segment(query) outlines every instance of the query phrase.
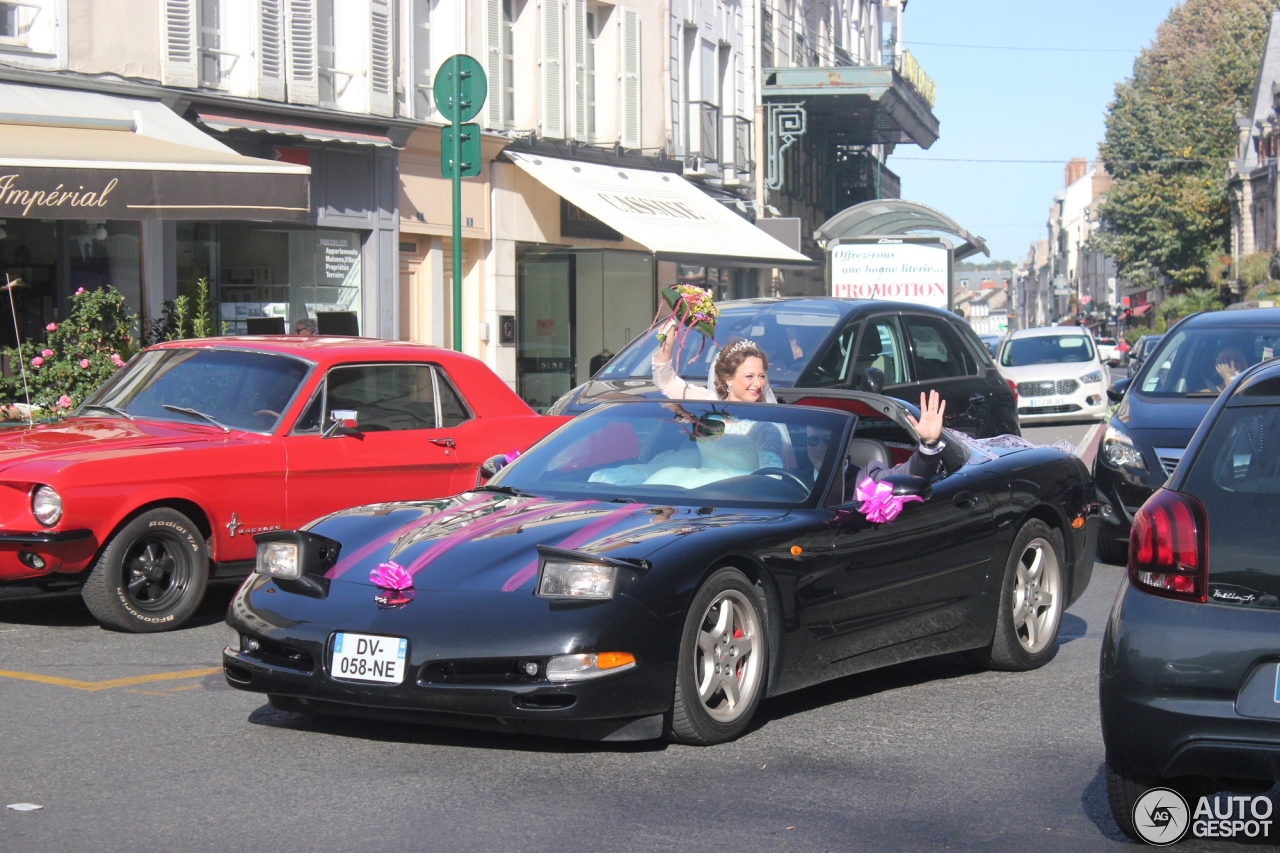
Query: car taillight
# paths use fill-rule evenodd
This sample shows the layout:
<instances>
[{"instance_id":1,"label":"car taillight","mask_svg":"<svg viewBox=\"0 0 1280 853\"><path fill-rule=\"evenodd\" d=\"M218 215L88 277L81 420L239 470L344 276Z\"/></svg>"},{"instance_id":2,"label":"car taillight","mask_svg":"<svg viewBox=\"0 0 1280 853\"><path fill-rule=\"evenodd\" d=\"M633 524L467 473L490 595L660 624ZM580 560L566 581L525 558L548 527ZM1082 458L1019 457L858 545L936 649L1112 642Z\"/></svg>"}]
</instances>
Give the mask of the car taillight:
<instances>
[{"instance_id":1,"label":"car taillight","mask_svg":"<svg viewBox=\"0 0 1280 853\"><path fill-rule=\"evenodd\" d=\"M1018 396L1017 386L1015 382L1011 380L1005 380L1009 386L1014 398L1015 404L1017 403L1019 395Z\"/></svg>"},{"instance_id":2,"label":"car taillight","mask_svg":"<svg viewBox=\"0 0 1280 853\"><path fill-rule=\"evenodd\" d=\"M1205 512L1200 502L1193 497L1171 490L1161 489L1154 494L1135 515L1130 534L1129 571L1131 582L1145 591L1177 599L1206 602L1207 572L1207 528Z\"/></svg>"}]
</instances>

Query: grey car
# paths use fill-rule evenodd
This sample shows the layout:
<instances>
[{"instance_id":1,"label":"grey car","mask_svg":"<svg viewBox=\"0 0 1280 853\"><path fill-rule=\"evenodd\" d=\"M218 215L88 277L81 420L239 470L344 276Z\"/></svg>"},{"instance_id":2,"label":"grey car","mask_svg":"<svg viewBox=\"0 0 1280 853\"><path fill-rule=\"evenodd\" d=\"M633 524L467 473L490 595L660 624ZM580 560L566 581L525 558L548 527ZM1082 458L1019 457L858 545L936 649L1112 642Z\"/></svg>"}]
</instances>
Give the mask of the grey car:
<instances>
[{"instance_id":1,"label":"grey car","mask_svg":"<svg viewBox=\"0 0 1280 853\"><path fill-rule=\"evenodd\" d=\"M1194 809L1197 796L1224 790L1257 793L1269 789L1280 773L1280 548L1280 360L1261 363L1240 374L1212 404L1169 480L1134 515L1126 575L1106 626L1100 662L1100 701L1108 788L1113 814L1121 829L1135 839L1134 806L1143 795L1158 786L1180 792Z\"/></svg>"}]
</instances>

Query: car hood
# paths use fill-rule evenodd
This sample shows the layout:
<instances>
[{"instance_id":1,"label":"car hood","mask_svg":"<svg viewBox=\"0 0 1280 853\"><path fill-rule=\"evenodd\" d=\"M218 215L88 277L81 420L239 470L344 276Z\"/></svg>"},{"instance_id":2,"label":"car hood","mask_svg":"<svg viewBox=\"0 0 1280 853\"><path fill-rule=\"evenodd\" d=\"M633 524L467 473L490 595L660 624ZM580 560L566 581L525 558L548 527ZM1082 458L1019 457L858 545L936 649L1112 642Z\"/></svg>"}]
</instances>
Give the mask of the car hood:
<instances>
[{"instance_id":1,"label":"car hood","mask_svg":"<svg viewBox=\"0 0 1280 853\"><path fill-rule=\"evenodd\" d=\"M339 559L326 578L373 587L369 574L382 563L393 562L411 573L416 590L505 591L532 587L538 566L538 544L638 564L671 542L717 528L784 519L787 510L721 510L524 496L516 497L489 492L473 492L446 499L374 505L346 510L318 520L306 529L342 543Z\"/></svg>"},{"instance_id":2,"label":"car hood","mask_svg":"<svg viewBox=\"0 0 1280 853\"><path fill-rule=\"evenodd\" d=\"M68 459L81 454L165 446L208 441L224 441L224 435L215 428L198 425L116 418L72 418L58 423L0 428L0 472L17 464L43 459Z\"/></svg>"},{"instance_id":3,"label":"car hood","mask_svg":"<svg viewBox=\"0 0 1280 853\"><path fill-rule=\"evenodd\" d=\"M1132 432L1160 446L1186 446L1216 399L1211 397L1150 401L1139 398L1130 392L1115 415Z\"/></svg>"},{"instance_id":4,"label":"car hood","mask_svg":"<svg viewBox=\"0 0 1280 853\"><path fill-rule=\"evenodd\" d=\"M1086 363L1064 363L1031 365L1020 367L1012 367L1000 366L999 371L1004 378L1016 382L1076 378L1090 372L1100 369L1098 364L1094 362Z\"/></svg>"}]
</instances>

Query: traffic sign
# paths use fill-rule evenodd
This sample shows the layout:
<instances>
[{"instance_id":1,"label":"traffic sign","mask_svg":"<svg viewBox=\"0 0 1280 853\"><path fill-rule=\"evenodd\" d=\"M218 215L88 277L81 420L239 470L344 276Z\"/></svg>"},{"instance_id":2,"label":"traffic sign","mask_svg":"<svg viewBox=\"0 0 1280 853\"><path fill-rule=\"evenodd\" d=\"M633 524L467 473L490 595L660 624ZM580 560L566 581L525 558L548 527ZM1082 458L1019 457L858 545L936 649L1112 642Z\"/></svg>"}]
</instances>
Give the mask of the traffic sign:
<instances>
[{"instance_id":1,"label":"traffic sign","mask_svg":"<svg viewBox=\"0 0 1280 853\"><path fill-rule=\"evenodd\" d=\"M446 120L455 123L468 121L479 113L487 97L487 78L479 62L468 54L457 54L446 59L437 70L433 87L433 92L436 108ZM458 85L455 92L454 76L458 78Z\"/></svg>"},{"instance_id":2,"label":"traffic sign","mask_svg":"<svg viewBox=\"0 0 1280 853\"><path fill-rule=\"evenodd\" d=\"M441 147L441 173L444 178L452 178L454 174L454 162L452 154L454 150L454 134L460 131L461 136L460 145L462 167L460 177L473 177L481 174L481 130L479 125L474 123L466 123L459 126L449 126L442 128Z\"/></svg>"}]
</instances>

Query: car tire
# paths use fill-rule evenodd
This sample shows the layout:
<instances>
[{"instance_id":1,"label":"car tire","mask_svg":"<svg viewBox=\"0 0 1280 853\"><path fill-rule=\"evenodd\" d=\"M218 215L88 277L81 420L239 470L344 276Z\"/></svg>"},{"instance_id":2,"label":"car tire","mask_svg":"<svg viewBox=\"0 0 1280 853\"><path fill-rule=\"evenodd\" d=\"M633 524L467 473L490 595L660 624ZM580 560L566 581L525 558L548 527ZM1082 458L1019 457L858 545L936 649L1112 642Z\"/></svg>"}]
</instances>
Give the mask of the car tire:
<instances>
[{"instance_id":1,"label":"car tire","mask_svg":"<svg viewBox=\"0 0 1280 853\"><path fill-rule=\"evenodd\" d=\"M1120 566L1127 566L1128 560L1128 543L1099 538L1097 545L1097 559L1104 563Z\"/></svg>"},{"instance_id":2,"label":"car tire","mask_svg":"<svg viewBox=\"0 0 1280 853\"><path fill-rule=\"evenodd\" d=\"M89 610L104 627L132 633L145 633L171 630L185 623L200 605L207 585L209 564L205 539L198 528L186 515L169 508L158 508L144 512L124 525L108 542L84 583L81 596Z\"/></svg>"},{"instance_id":3,"label":"car tire","mask_svg":"<svg viewBox=\"0 0 1280 853\"><path fill-rule=\"evenodd\" d=\"M695 593L687 614L681 638L672 709L668 723L668 739L696 745L710 745L734 740L747 728L763 696L767 680L769 648L765 606L757 589L741 571L726 567L715 572Z\"/></svg>"},{"instance_id":4,"label":"car tire","mask_svg":"<svg viewBox=\"0 0 1280 853\"><path fill-rule=\"evenodd\" d=\"M1109 757L1105 760L1105 777L1108 800L1113 819L1123 834L1134 841L1143 842L1133 823L1134 804L1150 789L1159 787L1176 791L1187 802L1189 811L1195 809L1200 792L1210 790L1211 786L1206 787L1200 777L1191 776L1168 779L1137 774L1121 766Z\"/></svg>"},{"instance_id":5,"label":"car tire","mask_svg":"<svg viewBox=\"0 0 1280 853\"><path fill-rule=\"evenodd\" d=\"M1022 526L1011 547L1002 583L993 638L988 648L978 650L973 656L976 661L987 668L1006 671L1027 671L1038 668L1048 661L1055 652L1057 635L1066 603L1067 576L1062 533L1040 520L1031 518Z\"/></svg>"}]
</instances>

